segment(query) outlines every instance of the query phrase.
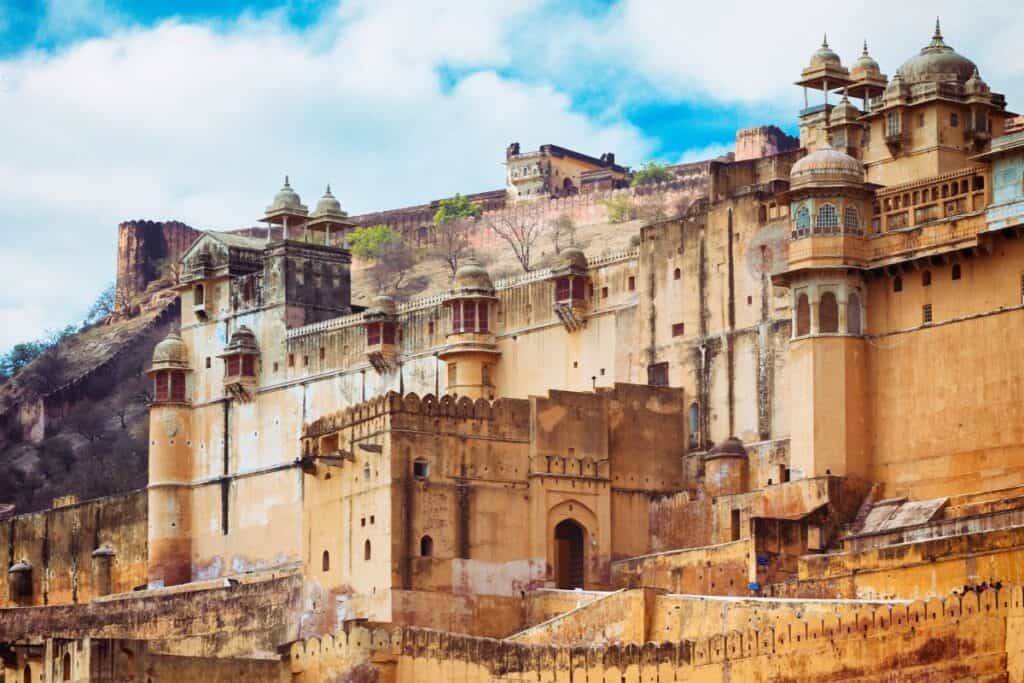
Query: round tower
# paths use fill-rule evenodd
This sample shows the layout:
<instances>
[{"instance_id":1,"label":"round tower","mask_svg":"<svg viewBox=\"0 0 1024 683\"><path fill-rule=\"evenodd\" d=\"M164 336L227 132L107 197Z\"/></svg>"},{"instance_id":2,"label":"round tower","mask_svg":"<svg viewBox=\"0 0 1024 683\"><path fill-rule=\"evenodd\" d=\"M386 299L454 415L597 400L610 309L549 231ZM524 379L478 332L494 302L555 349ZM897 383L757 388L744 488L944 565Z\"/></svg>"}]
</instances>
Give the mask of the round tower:
<instances>
[{"instance_id":1,"label":"round tower","mask_svg":"<svg viewBox=\"0 0 1024 683\"><path fill-rule=\"evenodd\" d=\"M496 299L494 286L487 271L475 259L468 259L456 272L455 286L449 293L445 303L451 310L452 324L445 346L438 355L447 364L448 372L447 393L474 398L494 398L493 366L500 355L491 326L492 310Z\"/></svg>"},{"instance_id":2,"label":"round tower","mask_svg":"<svg viewBox=\"0 0 1024 683\"><path fill-rule=\"evenodd\" d=\"M148 583L151 588L188 583L191 579L191 501L189 483L191 479L191 406L188 400L187 376L189 372L188 351L180 336L173 332L155 346L151 366L146 372L154 381L154 398L150 408L150 435L148 493Z\"/></svg>"},{"instance_id":3,"label":"round tower","mask_svg":"<svg viewBox=\"0 0 1024 683\"><path fill-rule=\"evenodd\" d=\"M864 166L856 159L827 145L798 161L791 169L789 197L790 201L791 233L787 269L775 282L789 286L792 298L792 336L787 364L792 395L790 462L794 478L833 475L866 475L869 467L864 399L867 390L865 377L866 283L864 277L866 265L865 223L871 215L872 192L866 184Z\"/></svg>"},{"instance_id":4,"label":"round tower","mask_svg":"<svg viewBox=\"0 0 1024 683\"><path fill-rule=\"evenodd\" d=\"M747 489L748 456L741 440L735 437L730 437L713 447L704 457L705 467L705 489L708 495L715 497L745 493Z\"/></svg>"}]
</instances>

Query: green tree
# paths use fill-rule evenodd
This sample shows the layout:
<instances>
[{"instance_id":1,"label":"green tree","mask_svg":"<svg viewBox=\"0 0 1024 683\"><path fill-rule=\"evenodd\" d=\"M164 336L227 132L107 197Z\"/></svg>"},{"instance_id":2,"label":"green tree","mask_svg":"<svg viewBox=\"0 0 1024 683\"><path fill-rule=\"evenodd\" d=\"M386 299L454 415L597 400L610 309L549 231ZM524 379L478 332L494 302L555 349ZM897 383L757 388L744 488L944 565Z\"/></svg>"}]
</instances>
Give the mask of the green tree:
<instances>
[{"instance_id":1,"label":"green tree","mask_svg":"<svg viewBox=\"0 0 1024 683\"><path fill-rule=\"evenodd\" d=\"M380 224L354 230L349 237L350 251L357 257L371 262L369 274L379 293L401 294L400 290L414 263L412 252L399 233L386 225Z\"/></svg>"},{"instance_id":2,"label":"green tree","mask_svg":"<svg viewBox=\"0 0 1024 683\"><path fill-rule=\"evenodd\" d=\"M438 225L462 219L479 217L482 212L482 207L460 194L456 194L455 196L441 200L438 208L434 215L433 220L434 224Z\"/></svg>"},{"instance_id":3,"label":"green tree","mask_svg":"<svg viewBox=\"0 0 1024 683\"><path fill-rule=\"evenodd\" d=\"M615 193L612 197L604 201L607 213L609 223L622 223L633 219L637 217L637 207L632 197L627 193Z\"/></svg>"},{"instance_id":4,"label":"green tree","mask_svg":"<svg viewBox=\"0 0 1024 683\"><path fill-rule=\"evenodd\" d=\"M382 224L357 228L349 235L350 252L358 258L369 260L376 260L384 253L391 243L401 241L401 236L389 226Z\"/></svg>"},{"instance_id":5,"label":"green tree","mask_svg":"<svg viewBox=\"0 0 1024 683\"><path fill-rule=\"evenodd\" d=\"M639 186L671 181L675 177L667 166L658 163L653 161L649 161L639 170L633 173L631 182L632 186Z\"/></svg>"}]
</instances>

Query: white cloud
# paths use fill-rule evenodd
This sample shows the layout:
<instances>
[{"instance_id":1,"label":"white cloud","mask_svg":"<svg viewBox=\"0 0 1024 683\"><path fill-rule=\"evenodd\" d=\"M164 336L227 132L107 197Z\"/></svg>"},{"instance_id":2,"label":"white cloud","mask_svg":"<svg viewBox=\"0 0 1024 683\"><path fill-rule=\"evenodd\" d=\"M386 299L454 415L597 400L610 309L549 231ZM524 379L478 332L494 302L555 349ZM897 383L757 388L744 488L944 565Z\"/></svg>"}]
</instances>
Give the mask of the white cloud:
<instances>
[{"instance_id":1,"label":"white cloud","mask_svg":"<svg viewBox=\"0 0 1024 683\"><path fill-rule=\"evenodd\" d=\"M735 151L735 144L728 143L713 143L705 146L687 149L683 152L675 163L682 164L716 158Z\"/></svg>"},{"instance_id":2,"label":"white cloud","mask_svg":"<svg viewBox=\"0 0 1024 683\"><path fill-rule=\"evenodd\" d=\"M515 18L507 2L489 6L467 1L438 10L401 3L347 3L308 32L293 31L277 16L245 17L227 26L169 21L151 28L123 27L106 37L80 42L57 54L29 53L0 63L0 72L11 74L8 89L0 93L0 130L4 130L4 153L0 157L0 186L5 188L0 210L4 249L25 257L24 263L51 269L48 277L25 280L24 270L0 268L0 289L18 296L0 300L0 349L78 316L113 273L117 222L132 218L179 219L199 227L235 227L254 223L288 172L307 204L314 205L328 180L348 211L359 212L399 206L450 194L497 188L504 183L503 151L510 140L529 146L552 141L597 153L614 149L623 158L644 158L652 146L635 128L618 120L600 123L573 111L569 98L544 84L526 84L495 72L510 59L502 26ZM469 70L452 88L443 88L436 71L443 65Z\"/></svg>"}]
</instances>

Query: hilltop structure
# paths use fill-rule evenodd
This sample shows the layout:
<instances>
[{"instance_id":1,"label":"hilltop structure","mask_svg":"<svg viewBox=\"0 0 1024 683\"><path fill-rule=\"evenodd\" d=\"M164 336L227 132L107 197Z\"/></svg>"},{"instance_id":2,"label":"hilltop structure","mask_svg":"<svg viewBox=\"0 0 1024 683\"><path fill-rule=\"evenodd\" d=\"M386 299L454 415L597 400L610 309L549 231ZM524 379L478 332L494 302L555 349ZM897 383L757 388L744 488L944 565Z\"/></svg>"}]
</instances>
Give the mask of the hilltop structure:
<instances>
[{"instance_id":1,"label":"hilltop structure","mask_svg":"<svg viewBox=\"0 0 1024 683\"><path fill-rule=\"evenodd\" d=\"M1004 134L1010 113L970 61L948 47L937 24L930 43L887 78L866 49L850 70L824 42L797 83L824 96L800 112L800 150L769 128L742 134L738 157L703 163L700 182L617 190L626 169L548 145L532 156L509 148L510 169L540 163L492 212L535 210L524 203L595 208L586 196L666 197L700 188L684 215L642 226L635 247L601 253L566 248L553 267L498 281L476 261L462 264L449 287L403 304L379 295L365 308L353 305L347 230L360 223L326 195L312 217L288 182L267 209L264 237L204 232L182 255L181 325L153 350L149 488L143 493L74 504L9 520L0 530L8 571L0 580L4 681L79 680L455 681L924 680L1022 681L1024 604L1024 358L1015 350L1024 322L1024 132ZM419 212L391 214L418 232Z\"/></svg>"}]
</instances>

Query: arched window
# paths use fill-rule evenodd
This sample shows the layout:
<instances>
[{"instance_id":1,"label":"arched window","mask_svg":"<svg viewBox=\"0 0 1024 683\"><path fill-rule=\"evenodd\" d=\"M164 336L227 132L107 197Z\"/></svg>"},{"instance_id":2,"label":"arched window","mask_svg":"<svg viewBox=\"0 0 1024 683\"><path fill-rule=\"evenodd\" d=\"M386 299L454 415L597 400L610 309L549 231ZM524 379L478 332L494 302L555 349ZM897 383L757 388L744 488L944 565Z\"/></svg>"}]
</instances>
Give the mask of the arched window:
<instances>
[{"instance_id":1,"label":"arched window","mask_svg":"<svg viewBox=\"0 0 1024 683\"><path fill-rule=\"evenodd\" d=\"M328 550L324 550L322 554L322 571L326 572L330 570L330 558Z\"/></svg>"},{"instance_id":2,"label":"arched window","mask_svg":"<svg viewBox=\"0 0 1024 683\"><path fill-rule=\"evenodd\" d=\"M690 448L695 448L699 446L700 424L700 408L698 402L694 402L689 406L688 417L688 442Z\"/></svg>"},{"instance_id":3,"label":"arched window","mask_svg":"<svg viewBox=\"0 0 1024 683\"><path fill-rule=\"evenodd\" d=\"M861 313L861 307L859 297L856 293L850 293L847 305L847 329L850 334L861 334L862 330Z\"/></svg>"},{"instance_id":4,"label":"arched window","mask_svg":"<svg viewBox=\"0 0 1024 683\"><path fill-rule=\"evenodd\" d=\"M931 284L931 273L928 269L922 272L922 287L929 287Z\"/></svg>"},{"instance_id":5,"label":"arched window","mask_svg":"<svg viewBox=\"0 0 1024 683\"><path fill-rule=\"evenodd\" d=\"M371 547L371 543L369 539L367 539L364 544L364 560L368 561L371 560L372 554Z\"/></svg>"},{"instance_id":6,"label":"arched window","mask_svg":"<svg viewBox=\"0 0 1024 683\"><path fill-rule=\"evenodd\" d=\"M831 204L824 204L817 210L816 227L818 232L833 232L839 225L838 212L835 206Z\"/></svg>"},{"instance_id":7,"label":"arched window","mask_svg":"<svg viewBox=\"0 0 1024 683\"><path fill-rule=\"evenodd\" d=\"M674 271L673 276L674 280L677 280L681 279L681 269L677 268Z\"/></svg>"},{"instance_id":8,"label":"arched window","mask_svg":"<svg viewBox=\"0 0 1024 683\"><path fill-rule=\"evenodd\" d=\"M424 535L420 540L420 556L425 557L431 557L433 554L433 541L430 535Z\"/></svg>"},{"instance_id":9,"label":"arched window","mask_svg":"<svg viewBox=\"0 0 1024 683\"><path fill-rule=\"evenodd\" d=\"M858 208L854 206L849 206L845 208L844 217L844 227L847 231L859 234L861 228Z\"/></svg>"},{"instance_id":10,"label":"arched window","mask_svg":"<svg viewBox=\"0 0 1024 683\"><path fill-rule=\"evenodd\" d=\"M951 279L954 280L961 280L961 268L960 264L955 264L952 266L952 270Z\"/></svg>"},{"instance_id":11,"label":"arched window","mask_svg":"<svg viewBox=\"0 0 1024 683\"><path fill-rule=\"evenodd\" d=\"M808 297L805 293L801 293L798 297L796 309L796 332L795 336L804 336L810 334L810 310Z\"/></svg>"},{"instance_id":12,"label":"arched window","mask_svg":"<svg viewBox=\"0 0 1024 683\"><path fill-rule=\"evenodd\" d=\"M794 222L795 229L798 235L805 235L810 228L810 214L809 209L805 206L801 206L796 212Z\"/></svg>"},{"instance_id":13,"label":"arched window","mask_svg":"<svg viewBox=\"0 0 1024 683\"><path fill-rule=\"evenodd\" d=\"M830 292L825 292L822 296L819 303L819 331L823 333L834 333L838 332L838 307L836 298L834 293Z\"/></svg>"},{"instance_id":14,"label":"arched window","mask_svg":"<svg viewBox=\"0 0 1024 683\"><path fill-rule=\"evenodd\" d=\"M893 281L893 292L901 292L903 288L903 284L901 276L896 276Z\"/></svg>"}]
</instances>

